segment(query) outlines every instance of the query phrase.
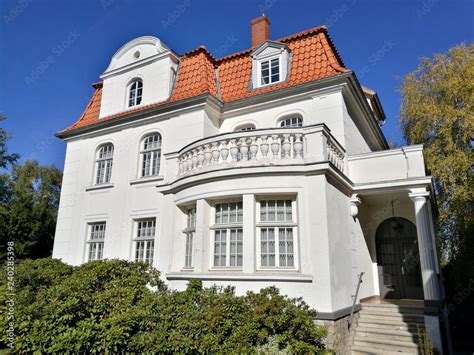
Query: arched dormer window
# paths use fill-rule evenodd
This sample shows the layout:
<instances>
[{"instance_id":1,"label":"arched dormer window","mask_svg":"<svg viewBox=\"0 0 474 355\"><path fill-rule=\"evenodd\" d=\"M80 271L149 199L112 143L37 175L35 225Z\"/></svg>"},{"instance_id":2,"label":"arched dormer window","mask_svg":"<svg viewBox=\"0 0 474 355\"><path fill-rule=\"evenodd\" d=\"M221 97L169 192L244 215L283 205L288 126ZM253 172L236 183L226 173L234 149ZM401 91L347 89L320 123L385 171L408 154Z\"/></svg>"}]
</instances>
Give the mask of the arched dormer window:
<instances>
[{"instance_id":1,"label":"arched dormer window","mask_svg":"<svg viewBox=\"0 0 474 355\"><path fill-rule=\"evenodd\" d=\"M111 179L113 161L113 157L114 147L112 143L108 143L103 145L98 149L96 153L95 184L99 184L110 183Z\"/></svg>"},{"instance_id":2,"label":"arched dormer window","mask_svg":"<svg viewBox=\"0 0 474 355\"><path fill-rule=\"evenodd\" d=\"M159 175L160 168L161 152L161 145L162 141L160 133L154 133L142 139L140 152L141 166L141 177L152 176Z\"/></svg>"},{"instance_id":3,"label":"arched dormer window","mask_svg":"<svg viewBox=\"0 0 474 355\"><path fill-rule=\"evenodd\" d=\"M129 88L128 103L128 107L132 107L135 106L140 105L141 101L142 101L143 83L141 79L136 79L130 84Z\"/></svg>"},{"instance_id":4,"label":"arched dormer window","mask_svg":"<svg viewBox=\"0 0 474 355\"><path fill-rule=\"evenodd\" d=\"M303 125L303 119L301 116L297 115L293 116L288 116L282 119L279 124L280 127L302 127Z\"/></svg>"},{"instance_id":5,"label":"arched dormer window","mask_svg":"<svg viewBox=\"0 0 474 355\"><path fill-rule=\"evenodd\" d=\"M240 126L239 126L233 130L237 132L240 131L246 131L255 130L256 128L254 124L245 124Z\"/></svg>"}]
</instances>

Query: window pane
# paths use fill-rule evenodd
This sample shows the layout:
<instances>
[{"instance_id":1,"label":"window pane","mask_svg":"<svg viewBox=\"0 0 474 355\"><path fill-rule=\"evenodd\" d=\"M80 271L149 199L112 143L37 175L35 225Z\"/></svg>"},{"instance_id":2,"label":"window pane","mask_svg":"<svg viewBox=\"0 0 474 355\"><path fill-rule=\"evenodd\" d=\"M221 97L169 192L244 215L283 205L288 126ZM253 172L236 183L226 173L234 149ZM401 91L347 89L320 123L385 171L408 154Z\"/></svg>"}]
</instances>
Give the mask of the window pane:
<instances>
[{"instance_id":1,"label":"window pane","mask_svg":"<svg viewBox=\"0 0 474 355\"><path fill-rule=\"evenodd\" d=\"M294 266L293 243L293 228L279 228L279 265L283 267L290 267Z\"/></svg>"},{"instance_id":2,"label":"window pane","mask_svg":"<svg viewBox=\"0 0 474 355\"><path fill-rule=\"evenodd\" d=\"M216 230L215 232L214 253L214 266L226 266L226 230Z\"/></svg>"},{"instance_id":3,"label":"window pane","mask_svg":"<svg viewBox=\"0 0 474 355\"><path fill-rule=\"evenodd\" d=\"M192 259L193 241L193 237L194 233L193 232L189 232L187 233L186 234L186 241L185 260L185 267L192 267Z\"/></svg>"},{"instance_id":4,"label":"window pane","mask_svg":"<svg viewBox=\"0 0 474 355\"><path fill-rule=\"evenodd\" d=\"M275 266L275 250L274 229L272 228L261 228L261 266Z\"/></svg>"}]
</instances>

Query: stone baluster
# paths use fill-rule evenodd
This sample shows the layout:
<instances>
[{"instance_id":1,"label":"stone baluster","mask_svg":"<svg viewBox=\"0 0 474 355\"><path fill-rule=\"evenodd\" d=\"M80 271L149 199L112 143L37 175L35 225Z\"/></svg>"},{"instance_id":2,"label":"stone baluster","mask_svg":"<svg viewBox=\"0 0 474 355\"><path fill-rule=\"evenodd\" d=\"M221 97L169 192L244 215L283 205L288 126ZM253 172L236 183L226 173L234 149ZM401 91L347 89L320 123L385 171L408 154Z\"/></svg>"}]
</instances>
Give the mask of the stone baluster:
<instances>
[{"instance_id":1,"label":"stone baluster","mask_svg":"<svg viewBox=\"0 0 474 355\"><path fill-rule=\"evenodd\" d=\"M290 154L291 148L291 143L289 139L290 135L288 134L283 134L284 139L282 145L282 158L287 159L291 158Z\"/></svg>"},{"instance_id":2,"label":"stone baluster","mask_svg":"<svg viewBox=\"0 0 474 355\"><path fill-rule=\"evenodd\" d=\"M254 137L250 137L250 159L252 160L256 160L257 158L258 149L257 138L256 136L252 136Z\"/></svg>"},{"instance_id":3,"label":"stone baluster","mask_svg":"<svg viewBox=\"0 0 474 355\"><path fill-rule=\"evenodd\" d=\"M246 140L246 138L240 138L240 144L241 142L240 148L241 160L244 161L248 160L248 151L249 149Z\"/></svg>"},{"instance_id":4,"label":"stone baluster","mask_svg":"<svg viewBox=\"0 0 474 355\"><path fill-rule=\"evenodd\" d=\"M274 158L277 158L279 153L280 148L280 144L279 140L278 135L272 135L271 138L272 136L271 150Z\"/></svg>"},{"instance_id":5,"label":"stone baluster","mask_svg":"<svg viewBox=\"0 0 474 355\"><path fill-rule=\"evenodd\" d=\"M269 149L268 136L264 135L265 136L261 136L260 150L262 155L262 158L267 158L268 153Z\"/></svg>"},{"instance_id":6,"label":"stone baluster","mask_svg":"<svg viewBox=\"0 0 474 355\"><path fill-rule=\"evenodd\" d=\"M193 153L189 152L186 154L187 158L186 157L187 165L187 170L188 172L192 170L192 154Z\"/></svg>"},{"instance_id":7,"label":"stone baluster","mask_svg":"<svg viewBox=\"0 0 474 355\"><path fill-rule=\"evenodd\" d=\"M238 155L239 149L236 144L236 139L232 139L231 141L230 139L230 153L232 162L237 162Z\"/></svg>"},{"instance_id":8,"label":"stone baluster","mask_svg":"<svg viewBox=\"0 0 474 355\"><path fill-rule=\"evenodd\" d=\"M184 170L184 159L181 155L178 159L179 164L178 167L178 175L182 175Z\"/></svg>"},{"instance_id":9,"label":"stone baluster","mask_svg":"<svg viewBox=\"0 0 474 355\"><path fill-rule=\"evenodd\" d=\"M213 164L218 164L219 162L220 152L219 148L219 144L215 142L213 143L212 144L212 156Z\"/></svg>"},{"instance_id":10,"label":"stone baluster","mask_svg":"<svg viewBox=\"0 0 474 355\"><path fill-rule=\"evenodd\" d=\"M221 144L221 150L220 152L222 160L222 163L227 163L227 159L229 154L229 150L227 146L227 141L222 141Z\"/></svg>"},{"instance_id":11,"label":"stone baluster","mask_svg":"<svg viewBox=\"0 0 474 355\"><path fill-rule=\"evenodd\" d=\"M191 158L192 164L192 168L194 171L197 167L198 163L197 151L195 148L192 152L192 158Z\"/></svg>"},{"instance_id":12,"label":"stone baluster","mask_svg":"<svg viewBox=\"0 0 474 355\"><path fill-rule=\"evenodd\" d=\"M198 150L197 156L198 160L198 166L200 169L203 165L204 161L204 156L203 147L199 147Z\"/></svg>"},{"instance_id":13,"label":"stone baluster","mask_svg":"<svg viewBox=\"0 0 474 355\"><path fill-rule=\"evenodd\" d=\"M295 134L295 140L293 145L295 156L295 158L301 158L302 156L303 147L302 138L302 134Z\"/></svg>"},{"instance_id":14,"label":"stone baluster","mask_svg":"<svg viewBox=\"0 0 474 355\"><path fill-rule=\"evenodd\" d=\"M205 165L209 165L211 163L212 155L212 154L209 143L204 146L204 151Z\"/></svg>"}]
</instances>

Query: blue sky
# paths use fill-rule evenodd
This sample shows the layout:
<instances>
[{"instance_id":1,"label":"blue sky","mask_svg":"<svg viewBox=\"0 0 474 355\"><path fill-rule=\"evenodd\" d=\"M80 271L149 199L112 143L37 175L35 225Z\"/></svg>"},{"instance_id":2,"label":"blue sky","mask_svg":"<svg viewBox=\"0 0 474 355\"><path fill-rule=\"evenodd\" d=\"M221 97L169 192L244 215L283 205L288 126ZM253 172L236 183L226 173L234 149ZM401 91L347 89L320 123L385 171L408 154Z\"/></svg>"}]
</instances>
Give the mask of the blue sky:
<instances>
[{"instance_id":1,"label":"blue sky","mask_svg":"<svg viewBox=\"0 0 474 355\"><path fill-rule=\"evenodd\" d=\"M473 24L474 4L473 0L426 0L422 1L408 0L335 0L329 1L301 0L231 0L209 1L185 0L170 1L148 0L0 0L0 74L0 111L9 118L0 124L14 136L9 143L9 150L20 154L23 160L30 158L37 159L43 164L54 164L62 168L66 145L52 135L73 122L80 116L92 93L91 83L98 81L113 54L121 45L138 36L153 35L158 37L180 55L203 44L218 57L248 48L250 44L250 20L264 12L271 20L271 37L275 39L323 24L327 24L330 33L347 67L355 71L362 84L372 88L378 92L388 118L383 130L388 140L402 144L403 140L397 124L400 100L397 90L401 77L417 67L420 57L446 51L457 43L473 41L474 29Z\"/></svg>"}]
</instances>

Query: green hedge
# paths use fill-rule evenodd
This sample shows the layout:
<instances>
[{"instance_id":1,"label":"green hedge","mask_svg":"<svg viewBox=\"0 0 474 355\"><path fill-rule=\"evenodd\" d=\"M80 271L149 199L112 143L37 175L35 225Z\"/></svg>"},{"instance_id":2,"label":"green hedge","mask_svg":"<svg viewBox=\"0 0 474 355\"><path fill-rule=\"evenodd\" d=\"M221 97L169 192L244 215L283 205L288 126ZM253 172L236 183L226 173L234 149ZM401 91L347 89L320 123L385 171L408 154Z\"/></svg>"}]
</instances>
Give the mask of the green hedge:
<instances>
[{"instance_id":1,"label":"green hedge","mask_svg":"<svg viewBox=\"0 0 474 355\"><path fill-rule=\"evenodd\" d=\"M322 352L325 329L314 325L313 320L316 312L308 307L301 299L293 299L280 295L278 289L271 287L263 289L258 293L249 292L244 296L236 296L233 288L203 288L201 281L191 281L186 291L181 292L170 290L160 281L158 271L145 264L118 260L110 260L87 263L77 267L71 267L55 259L24 260L15 266L15 352L67 352L116 353L131 352L135 353L176 352L249 352L275 350L284 350L292 352ZM6 269L2 268L1 282L1 312L6 315ZM8 329L8 318L1 316L1 329ZM1 337L2 348L7 347L7 334L3 331Z\"/></svg>"}]
</instances>

